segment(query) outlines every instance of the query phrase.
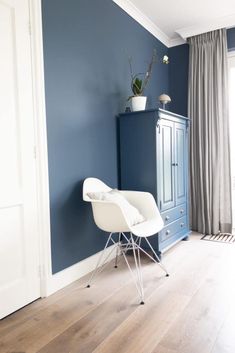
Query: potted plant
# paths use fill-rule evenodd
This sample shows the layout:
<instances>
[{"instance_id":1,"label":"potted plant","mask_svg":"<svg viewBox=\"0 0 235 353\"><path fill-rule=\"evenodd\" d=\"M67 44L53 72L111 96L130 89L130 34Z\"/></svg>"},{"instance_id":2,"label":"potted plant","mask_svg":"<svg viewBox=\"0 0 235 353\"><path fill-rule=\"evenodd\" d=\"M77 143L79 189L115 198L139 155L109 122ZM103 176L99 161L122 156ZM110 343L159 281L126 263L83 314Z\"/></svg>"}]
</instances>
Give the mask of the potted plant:
<instances>
[{"instance_id":1,"label":"potted plant","mask_svg":"<svg viewBox=\"0 0 235 353\"><path fill-rule=\"evenodd\" d=\"M132 59L133 58L129 57L129 62L131 78L131 89L133 93L134 94L127 99L131 100L132 110L133 111L145 110L147 99L147 97L143 95L145 89L148 83L152 73L153 66L156 62L157 57L156 50L154 49L152 57L147 69L146 73L143 73L133 74L132 63ZM164 55L162 62L165 64L169 64L169 59L167 55Z\"/></svg>"}]
</instances>

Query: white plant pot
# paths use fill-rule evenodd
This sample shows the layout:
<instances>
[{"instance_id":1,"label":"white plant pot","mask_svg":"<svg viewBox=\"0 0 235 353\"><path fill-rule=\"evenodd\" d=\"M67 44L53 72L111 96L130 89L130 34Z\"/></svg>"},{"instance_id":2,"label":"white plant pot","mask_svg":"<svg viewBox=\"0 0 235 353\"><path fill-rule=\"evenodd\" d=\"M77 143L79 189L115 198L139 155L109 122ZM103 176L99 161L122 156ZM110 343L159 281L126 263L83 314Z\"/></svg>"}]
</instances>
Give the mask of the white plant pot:
<instances>
[{"instance_id":1,"label":"white plant pot","mask_svg":"<svg viewBox=\"0 0 235 353\"><path fill-rule=\"evenodd\" d=\"M136 96L131 98L132 111L138 111L145 110L146 106L147 98L146 96Z\"/></svg>"}]
</instances>

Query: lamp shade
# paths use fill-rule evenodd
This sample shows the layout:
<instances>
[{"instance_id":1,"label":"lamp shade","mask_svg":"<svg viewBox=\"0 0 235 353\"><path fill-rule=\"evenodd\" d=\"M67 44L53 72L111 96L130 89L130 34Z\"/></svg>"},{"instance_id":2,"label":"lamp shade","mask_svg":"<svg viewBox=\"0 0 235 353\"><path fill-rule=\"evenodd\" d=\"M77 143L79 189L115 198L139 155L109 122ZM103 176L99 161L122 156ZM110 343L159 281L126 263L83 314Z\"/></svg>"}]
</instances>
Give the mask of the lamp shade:
<instances>
[{"instance_id":1,"label":"lamp shade","mask_svg":"<svg viewBox=\"0 0 235 353\"><path fill-rule=\"evenodd\" d=\"M170 102L171 102L171 98L166 94L161 94L159 97L159 102L163 103L161 104L166 104Z\"/></svg>"}]
</instances>

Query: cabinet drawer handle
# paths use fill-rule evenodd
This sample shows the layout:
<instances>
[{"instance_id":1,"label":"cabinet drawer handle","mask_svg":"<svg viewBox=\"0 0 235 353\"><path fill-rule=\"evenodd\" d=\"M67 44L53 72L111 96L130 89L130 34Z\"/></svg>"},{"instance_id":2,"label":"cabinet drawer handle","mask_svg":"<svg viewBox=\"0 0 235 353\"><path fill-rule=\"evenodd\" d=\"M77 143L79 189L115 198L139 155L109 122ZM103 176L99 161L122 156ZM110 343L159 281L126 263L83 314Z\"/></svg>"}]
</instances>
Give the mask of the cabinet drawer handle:
<instances>
[{"instance_id":1,"label":"cabinet drawer handle","mask_svg":"<svg viewBox=\"0 0 235 353\"><path fill-rule=\"evenodd\" d=\"M166 235L169 235L170 234L170 230L167 230L166 233Z\"/></svg>"},{"instance_id":2,"label":"cabinet drawer handle","mask_svg":"<svg viewBox=\"0 0 235 353\"><path fill-rule=\"evenodd\" d=\"M166 216L165 219L167 221L171 218L168 216Z\"/></svg>"},{"instance_id":3,"label":"cabinet drawer handle","mask_svg":"<svg viewBox=\"0 0 235 353\"><path fill-rule=\"evenodd\" d=\"M181 209L180 212L182 215L184 213L184 209Z\"/></svg>"},{"instance_id":4,"label":"cabinet drawer handle","mask_svg":"<svg viewBox=\"0 0 235 353\"><path fill-rule=\"evenodd\" d=\"M184 223L181 223L180 226L183 227L184 225Z\"/></svg>"}]
</instances>

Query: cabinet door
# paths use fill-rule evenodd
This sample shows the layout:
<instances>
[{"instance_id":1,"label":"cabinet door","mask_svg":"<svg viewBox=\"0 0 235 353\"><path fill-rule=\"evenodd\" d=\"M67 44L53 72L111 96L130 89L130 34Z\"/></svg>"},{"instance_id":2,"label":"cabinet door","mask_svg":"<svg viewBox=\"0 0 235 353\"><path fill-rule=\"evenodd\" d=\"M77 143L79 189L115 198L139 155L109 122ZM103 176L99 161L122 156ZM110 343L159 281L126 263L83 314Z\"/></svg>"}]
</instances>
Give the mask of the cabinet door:
<instances>
[{"instance_id":1,"label":"cabinet door","mask_svg":"<svg viewBox=\"0 0 235 353\"><path fill-rule=\"evenodd\" d=\"M176 205L179 205L186 202L187 188L186 189L187 183L187 155L186 132L186 128L185 124L177 123L175 123L175 193Z\"/></svg>"},{"instance_id":2,"label":"cabinet door","mask_svg":"<svg viewBox=\"0 0 235 353\"><path fill-rule=\"evenodd\" d=\"M158 141L157 165L158 185L158 195L160 195L158 203L161 211L163 211L175 206L175 196L174 183L175 185L174 176L174 166L173 168L174 158L174 123L163 119L160 123L159 129L157 133Z\"/></svg>"}]
</instances>

